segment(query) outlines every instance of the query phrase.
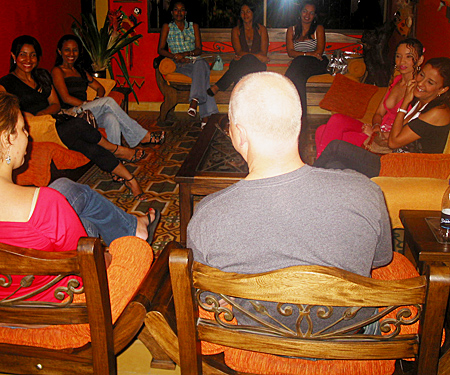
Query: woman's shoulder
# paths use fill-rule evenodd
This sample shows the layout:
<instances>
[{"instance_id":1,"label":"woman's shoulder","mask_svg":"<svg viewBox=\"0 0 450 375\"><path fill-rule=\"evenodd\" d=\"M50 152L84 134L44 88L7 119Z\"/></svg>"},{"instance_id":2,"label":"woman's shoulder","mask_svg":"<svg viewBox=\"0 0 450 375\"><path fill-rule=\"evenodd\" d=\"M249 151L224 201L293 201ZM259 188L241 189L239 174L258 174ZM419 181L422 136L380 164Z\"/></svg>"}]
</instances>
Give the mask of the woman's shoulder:
<instances>
[{"instance_id":1,"label":"woman's shoulder","mask_svg":"<svg viewBox=\"0 0 450 375\"><path fill-rule=\"evenodd\" d=\"M441 106L439 107L435 107L424 113L421 113L419 117L421 120L431 125L438 126L445 126L450 124L450 108L449 108L445 106Z\"/></svg>"}]
</instances>

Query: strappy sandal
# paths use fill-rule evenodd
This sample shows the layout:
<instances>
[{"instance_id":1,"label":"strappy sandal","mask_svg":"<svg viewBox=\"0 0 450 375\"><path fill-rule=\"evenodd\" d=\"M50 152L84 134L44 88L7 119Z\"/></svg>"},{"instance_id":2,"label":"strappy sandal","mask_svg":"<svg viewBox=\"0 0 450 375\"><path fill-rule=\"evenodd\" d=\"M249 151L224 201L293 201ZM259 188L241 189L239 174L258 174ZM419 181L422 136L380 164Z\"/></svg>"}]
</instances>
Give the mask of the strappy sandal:
<instances>
[{"instance_id":1,"label":"strappy sandal","mask_svg":"<svg viewBox=\"0 0 450 375\"><path fill-rule=\"evenodd\" d=\"M123 184L129 191L130 195L134 196L133 197L133 200L144 202L146 202L148 201L146 197L145 199L145 193L143 192L137 195L134 195L130 186L127 185L127 182L129 182L136 178L135 175L132 175L132 178L128 179L123 178Z\"/></svg>"},{"instance_id":2,"label":"strappy sandal","mask_svg":"<svg viewBox=\"0 0 450 375\"><path fill-rule=\"evenodd\" d=\"M197 113L198 99L195 99L195 98L191 100L190 106L187 112L189 116L194 117L195 117ZM193 103L196 102L195 107L193 107Z\"/></svg>"},{"instance_id":3,"label":"strappy sandal","mask_svg":"<svg viewBox=\"0 0 450 375\"><path fill-rule=\"evenodd\" d=\"M133 156L131 159L117 158L121 161L127 163L136 163L143 159L144 158L146 154L145 150L141 149L135 149L135 151ZM142 152L140 156L138 156L138 152L140 151Z\"/></svg>"},{"instance_id":4,"label":"strappy sandal","mask_svg":"<svg viewBox=\"0 0 450 375\"><path fill-rule=\"evenodd\" d=\"M154 145L159 145L164 143L165 141L165 131L160 131L162 132L151 132L150 135L150 141L148 142L141 142L142 147L143 146Z\"/></svg>"},{"instance_id":5,"label":"strappy sandal","mask_svg":"<svg viewBox=\"0 0 450 375\"><path fill-rule=\"evenodd\" d=\"M123 183L124 182L124 178L117 175L113 173L111 173L112 181L115 182Z\"/></svg>"},{"instance_id":6,"label":"strappy sandal","mask_svg":"<svg viewBox=\"0 0 450 375\"><path fill-rule=\"evenodd\" d=\"M156 229L161 217L160 211L152 208L152 211L153 209L155 213L155 217L153 221L151 221L150 213L147 214L149 221L147 228L148 236L147 241L151 246Z\"/></svg>"}]
</instances>

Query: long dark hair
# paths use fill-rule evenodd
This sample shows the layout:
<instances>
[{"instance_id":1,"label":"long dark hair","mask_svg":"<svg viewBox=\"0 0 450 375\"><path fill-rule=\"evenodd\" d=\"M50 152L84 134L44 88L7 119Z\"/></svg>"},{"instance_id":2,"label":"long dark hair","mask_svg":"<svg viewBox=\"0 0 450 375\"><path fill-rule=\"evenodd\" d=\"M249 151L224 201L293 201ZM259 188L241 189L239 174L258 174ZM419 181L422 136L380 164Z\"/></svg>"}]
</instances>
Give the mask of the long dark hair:
<instances>
[{"instance_id":1,"label":"long dark hair","mask_svg":"<svg viewBox=\"0 0 450 375\"><path fill-rule=\"evenodd\" d=\"M440 57L438 58L433 58L427 61L424 65L430 65L437 70L443 79L443 87L450 87L450 58L444 57ZM445 106L450 109L450 89L444 93L438 96L429 103L421 113L424 113L432 109L432 108Z\"/></svg>"},{"instance_id":2,"label":"long dark hair","mask_svg":"<svg viewBox=\"0 0 450 375\"><path fill-rule=\"evenodd\" d=\"M300 11L300 16L298 17L298 21L296 25L295 26L295 30L293 38L293 40L295 40L299 39L302 35L302 26L301 13L305 7L306 5L310 5L314 6L315 10L315 15L314 19L311 24L306 36L307 39L311 39L315 32L317 28L318 22L317 18L318 10L317 4L313 1L309 0L305 0L302 4Z\"/></svg>"},{"instance_id":3,"label":"long dark hair","mask_svg":"<svg viewBox=\"0 0 450 375\"><path fill-rule=\"evenodd\" d=\"M83 67L83 48L82 44L80 40L77 36L71 34L67 34L60 38L57 44L56 54L55 67L63 64L63 59L61 54L63 47L64 43L68 41L73 41L78 45L79 55L77 59L74 64L74 68L78 71L82 78L87 80L87 76L85 71Z\"/></svg>"},{"instance_id":4,"label":"long dark hair","mask_svg":"<svg viewBox=\"0 0 450 375\"><path fill-rule=\"evenodd\" d=\"M11 53L17 57L21 50L24 45L31 45L35 50L37 59L39 64L40 59L42 55L42 49L37 39L31 36L27 35L22 35L13 40L11 48ZM37 85L37 90L46 92L51 90L52 85L52 81L51 77L47 71L36 67L31 73L32 78L34 79ZM16 69L17 65L12 56L10 58L10 72L12 72Z\"/></svg>"},{"instance_id":5,"label":"long dark hair","mask_svg":"<svg viewBox=\"0 0 450 375\"><path fill-rule=\"evenodd\" d=\"M249 7L253 14L252 27L254 29L259 30L259 25L257 21L256 20L255 13L256 9L255 5L251 4L247 2L245 2L241 5L240 10L241 12L244 5ZM242 29L244 25L243 24L242 18L239 14L238 21L238 26L241 30Z\"/></svg>"}]
</instances>

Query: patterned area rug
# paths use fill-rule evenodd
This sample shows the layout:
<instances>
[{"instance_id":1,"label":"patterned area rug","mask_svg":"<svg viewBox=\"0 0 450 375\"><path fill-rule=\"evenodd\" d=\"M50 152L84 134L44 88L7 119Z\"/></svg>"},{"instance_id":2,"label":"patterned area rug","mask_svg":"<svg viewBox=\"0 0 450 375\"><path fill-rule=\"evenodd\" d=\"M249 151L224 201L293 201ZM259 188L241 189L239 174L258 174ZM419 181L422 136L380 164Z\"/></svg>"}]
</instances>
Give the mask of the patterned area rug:
<instances>
[{"instance_id":1,"label":"patterned area rug","mask_svg":"<svg viewBox=\"0 0 450 375\"><path fill-rule=\"evenodd\" d=\"M158 125L156 120L159 114L155 112L134 112L129 114L138 121L142 126L151 131L166 130L166 140L164 144L145 148L147 154L144 159L135 164L126 164L127 168L135 175L143 190L149 198L148 202L136 202L123 184L112 181L110 174L101 171L98 167L94 166L86 173L82 177L78 182L86 184L98 192L130 214L143 215L152 207L161 211L161 220L158 226L152 246L157 257L167 243L173 240L180 241L179 191L174 179L176 174L195 143L197 138L201 131L199 122L191 119L188 115L177 113L175 121L168 121ZM394 230L393 235L393 245L394 251L403 252L403 230ZM230 153L218 148L214 162L216 168L226 162L228 170L230 162L226 156ZM308 147L314 149L314 137L312 133L308 141ZM240 162L235 167L240 171L242 167Z\"/></svg>"},{"instance_id":2,"label":"patterned area rug","mask_svg":"<svg viewBox=\"0 0 450 375\"><path fill-rule=\"evenodd\" d=\"M180 227L178 187L174 180L175 175L194 144L200 131L200 124L183 114L177 114L177 121L168 121L157 125L156 120L159 114L154 112L135 112L129 114L134 118L145 128L151 131L165 130L167 139L163 145L145 147L146 157L137 163L130 163L125 166L135 175L148 199L148 202L135 201L127 188L121 183L112 181L110 174L102 171L95 165L77 181L86 184L101 194L128 213L139 215L145 214L150 207L161 211L161 220L158 226L152 246L157 256L167 243L173 240L180 241Z\"/></svg>"}]
</instances>

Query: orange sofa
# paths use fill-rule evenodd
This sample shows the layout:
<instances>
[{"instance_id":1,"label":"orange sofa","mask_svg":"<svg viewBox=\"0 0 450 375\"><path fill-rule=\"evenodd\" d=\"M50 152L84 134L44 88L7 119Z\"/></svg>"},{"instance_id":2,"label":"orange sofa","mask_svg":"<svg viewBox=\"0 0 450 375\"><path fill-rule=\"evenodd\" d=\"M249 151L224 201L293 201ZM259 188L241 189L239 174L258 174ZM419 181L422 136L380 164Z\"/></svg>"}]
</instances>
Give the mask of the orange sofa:
<instances>
[{"instance_id":1,"label":"orange sofa","mask_svg":"<svg viewBox=\"0 0 450 375\"><path fill-rule=\"evenodd\" d=\"M84 155L78 152L70 150L61 142L55 128L55 120L49 115L37 116L31 119L27 119L27 123L30 131L30 143L28 151L28 157L24 166L18 170L15 175L16 183L23 185L46 186L51 182L52 178L51 166L52 162L58 170L72 170L86 165L90 161ZM115 85L115 81L108 79L97 79L105 88L107 95L113 98L120 105L124 98L123 94L116 91L111 91ZM88 100L93 100L95 96L94 90L87 88ZM100 129L104 134L104 130Z\"/></svg>"}]
</instances>

